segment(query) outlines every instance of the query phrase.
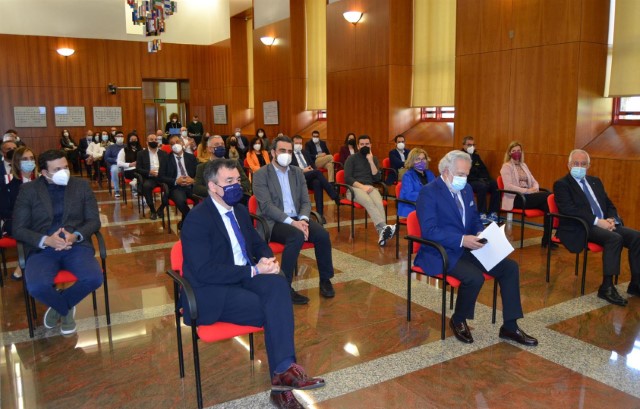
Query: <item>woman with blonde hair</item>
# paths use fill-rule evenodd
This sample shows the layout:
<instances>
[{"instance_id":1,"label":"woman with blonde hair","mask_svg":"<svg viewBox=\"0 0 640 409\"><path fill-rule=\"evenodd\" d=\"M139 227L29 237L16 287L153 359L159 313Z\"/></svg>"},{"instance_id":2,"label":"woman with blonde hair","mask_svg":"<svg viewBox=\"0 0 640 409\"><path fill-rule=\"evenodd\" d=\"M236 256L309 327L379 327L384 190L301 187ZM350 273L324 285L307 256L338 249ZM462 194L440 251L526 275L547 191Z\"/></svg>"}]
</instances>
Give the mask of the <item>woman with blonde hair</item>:
<instances>
[{"instance_id":1,"label":"woman with blonde hair","mask_svg":"<svg viewBox=\"0 0 640 409\"><path fill-rule=\"evenodd\" d=\"M521 196L515 194L505 193L502 198L502 209L507 210L512 210L513 208L528 209L539 209L546 213L549 211L547 201L547 197L551 194L547 191L540 191L539 185L528 168L524 161L524 154L521 143L514 141L509 144L505 153L503 165L500 172L505 189L517 192L524 194L524 204ZM544 226L544 232L541 246L546 247L550 230L545 217Z\"/></svg>"},{"instance_id":2,"label":"woman with blonde hair","mask_svg":"<svg viewBox=\"0 0 640 409\"><path fill-rule=\"evenodd\" d=\"M404 167L406 170L402 178L402 184L400 192L399 199L407 201L415 202L421 189L427 184L434 180L435 176L428 168L429 158L426 150L419 148L413 148L408 155ZM402 217L407 217L411 211L415 210L415 206L404 202L398 202L398 215Z\"/></svg>"}]
</instances>

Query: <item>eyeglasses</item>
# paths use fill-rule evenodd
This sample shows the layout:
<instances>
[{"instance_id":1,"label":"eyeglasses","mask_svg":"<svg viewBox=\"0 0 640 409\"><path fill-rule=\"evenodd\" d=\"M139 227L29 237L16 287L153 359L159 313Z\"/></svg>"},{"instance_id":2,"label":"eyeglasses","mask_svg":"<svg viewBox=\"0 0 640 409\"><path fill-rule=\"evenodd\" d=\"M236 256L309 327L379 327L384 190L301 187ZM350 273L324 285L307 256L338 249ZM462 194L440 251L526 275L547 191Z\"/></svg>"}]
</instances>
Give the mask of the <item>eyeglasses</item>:
<instances>
[{"instance_id":1,"label":"eyeglasses","mask_svg":"<svg viewBox=\"0 0 640 409\"><path fill-rule=\"evenodd\" d=\"M587 167L589 166L589 162L585 161L577 162L579 161L575 161L571 164L575 167Z\"/></svg>"}]
</instances>

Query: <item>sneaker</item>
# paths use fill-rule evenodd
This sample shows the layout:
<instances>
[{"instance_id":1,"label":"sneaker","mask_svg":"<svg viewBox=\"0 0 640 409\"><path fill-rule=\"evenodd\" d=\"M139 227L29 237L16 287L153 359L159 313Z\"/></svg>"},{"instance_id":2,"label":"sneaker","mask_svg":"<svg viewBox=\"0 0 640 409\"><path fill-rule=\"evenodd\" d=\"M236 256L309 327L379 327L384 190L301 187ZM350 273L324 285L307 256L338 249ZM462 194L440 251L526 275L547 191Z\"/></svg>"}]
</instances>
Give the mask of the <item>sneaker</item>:
<instances>
[{"instance_id":1,"label":"sneaker","mask_svg":"<svg viewBox=\"0 0 640 409\"><path fill-rule=\"evenodd\" d=\"M75 333L77 329L76 323L74 319L76 311L75 305L68 313L67 315L62 317L61 324L61 335L69 335Z\"/></svg>"},{"instance_id":2,"label":"sneaker","mask_svg":"<svg viewBox=\"0 0 640 409\"><path fill-rule=\"evenodd\" d=\"M487 218L490 222L494 222L497 223L499 222L499 218L496 212L492 212Z\"/></svg>"},{"instance_id":3,"label":"sneaker","mask_svg":"<svg viewBox=\"0 0 640 409\"><path fill-rule=\"evenodd\" d=\"M49 307L46 311L44 317L44 324L45 328L50 329L56 327L61 317L59 313L56 310L51 307Z\"/></svg>"},{"instance_id":4,"label":"sneaker","mask_svg":"<svg viewBox=\"0 0 640 409\"><path fill-rule=\"evenodd\" d=\"M395 226L393 227L389 225L387 225L380 231L378 243L380 247L382 247L386 245L386 241L390 239L393 235L395 230Z\"/></svg>"},{"instance_id":5,"label":"sneaker","mask_svg":"<svg viewBox=\"0 0 640 409\"><path fill-rule=\"evenodd\" d=\"M120 193L118 192L115 193L115 198L120 198Z\"/></svg>"},{"instance_id":6,"label":"sneaker","mask_svg":"<svg viewBox=\"0 0 640 409\"><path fill-rule=\"evenodd\" d=\"M485 213L480 213L480 220L482 223L483 224L489 224L490 222L490 221Z\"/></svg>"}]
</instances>

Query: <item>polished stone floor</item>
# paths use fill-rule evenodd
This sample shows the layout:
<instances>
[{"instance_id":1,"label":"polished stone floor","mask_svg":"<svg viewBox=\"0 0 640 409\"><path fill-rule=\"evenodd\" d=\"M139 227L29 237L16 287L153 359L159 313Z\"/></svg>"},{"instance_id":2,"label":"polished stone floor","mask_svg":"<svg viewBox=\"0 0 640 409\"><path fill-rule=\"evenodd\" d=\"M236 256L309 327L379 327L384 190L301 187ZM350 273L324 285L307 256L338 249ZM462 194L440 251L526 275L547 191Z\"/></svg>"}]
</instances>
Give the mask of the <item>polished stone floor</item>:
<instances>
[{"instance_id":1,"label":"polished stone floor","mask_svg":"<svg viewBox=\"0 0 640 409\"><path fill-rule=\"evenodd\" d=\"M401 239L400 258L395 259L395 241L380 249L372 225L365 229L363 213L356 213L356 237L351 239L347 213L343 212L341 230L337 232L335 206L328 203L325 212L334 249L336 298L320 298L313 250L302 251L294 287L311 298L308 306L295 306L297 359L311 374L324 376L328 386L308 393L295 393L308 408L565 408L640 407L640 299L630 296L628 308L611 306L596 297L603 262L597 254L589 256L586 295L580 297L580 280L573 274L575 257L563 249L553 250L551 282L545 283L546 251L540 248L541 229L533 224L525 227L525 246L509 255L520 264L522 297L525 317L519 324L541 341L539 347L527 348L498 339L499 322L491 325L492 285L483 288L476 311L476 319L470 322L476 342L470 345L460 344L447 329L446 340L440 341L440 290L437 283L419 276L412 279L412 321L406 322L406 244ZM98 291L98 314L94 315L90 297L79 304L76 317L80 331L69 338L42 326L43 305L38 305L38 326L34 340L29 338L21 283L8 280L1 292L0 407L12 408L194 408L196 404L190 333L183 330L187 376L180 380L178 371L172 285L167 275L170 248L179 236L167 233L160 222L141 217L134 203L113 199L106 190L94 186L100 207L103 234L107 242L111 324L107 327L102 289ZM199 344L205 407L246 408L270 407L268 396L269 382L262 334L256 337L256 361L250 362L246 337L212 344ZM623 295L630 276L625 252L619 289ZM517 246L520 235L519 224L507 225L507 232ZM15 266L15 252L8 251L10 272Z\"/></svg>"}]
</instances>

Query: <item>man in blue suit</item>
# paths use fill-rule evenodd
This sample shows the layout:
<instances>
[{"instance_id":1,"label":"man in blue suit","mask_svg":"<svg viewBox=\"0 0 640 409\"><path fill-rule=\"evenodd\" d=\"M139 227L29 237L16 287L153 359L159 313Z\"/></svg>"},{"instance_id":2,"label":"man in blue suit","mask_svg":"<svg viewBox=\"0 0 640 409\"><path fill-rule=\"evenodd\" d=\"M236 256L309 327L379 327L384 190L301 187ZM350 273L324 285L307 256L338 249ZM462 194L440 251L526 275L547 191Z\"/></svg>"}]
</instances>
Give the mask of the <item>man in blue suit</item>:
<instances>
[{"instance_id":1,"label":"man in blue suit","mask_svg":"<svg viewBox=\"0 0 640 409\"><path fill-rule=\"evenodd\" d=\"M278 407L302 408L292 393L291 389L311 389L324 386L324 379L308 377L302 367L296 364L294 341L294 321L288 281L279 273L280 268L270 248L254 229L247 209L239 203L243 195L240 175L237 169L235 160L221 159L206 163L203 174L210 197L194 208L185 218L181 235L184 261L183 268L184 276L193 287L199 311L199 323L205 325L220 321L243 325L264 327L265 341L272 381L271 401ZM189 312L185 311L184 318L188 320Z\"/></svg>"},{"instance_id":2,"label":"man in blue suit","mask_svg":"<svg viewBox=\"0 0 640 409\"><path fill-rule=\"evenodd\" d=\"M473 338L466 321L473 318L476 301L484 280L483 273L485 269L470 251L485 246L477 236L483 229L474 201L472 188L465 182L471 167L471 158L467 153L458 150L450 152L442 158L439 164L440 177L423 188L418 197L416 208L423 238L437 242L443 246L448 256L448 269L447 274L461 281L454 313L449 323L456 338L465 343L473 343ZM523 317L520 297L519 278L519 268L516 262L506 258L486 273L495 278L500 285L503 309L503 317L504 323L499 332L500 338L509 339L527 346L535 346L539 342L518 327L516 320ZM442 274L440 254L431 247L421 246L414 263L428 273L434 276Z\"/></svg>"}]
</instances>

